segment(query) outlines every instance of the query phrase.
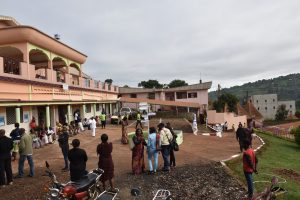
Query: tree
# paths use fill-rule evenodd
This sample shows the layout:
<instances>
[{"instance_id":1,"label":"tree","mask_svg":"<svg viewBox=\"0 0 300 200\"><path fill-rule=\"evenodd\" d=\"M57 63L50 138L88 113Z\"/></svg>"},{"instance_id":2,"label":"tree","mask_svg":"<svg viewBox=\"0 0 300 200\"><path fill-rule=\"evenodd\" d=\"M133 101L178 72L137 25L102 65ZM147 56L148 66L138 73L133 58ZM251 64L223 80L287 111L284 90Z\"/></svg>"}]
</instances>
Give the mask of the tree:
<instances>
[{"instance_id":1,"label":"tree","mask_svg":"<svg viewBox=\"0 0 300 200\"><path fill-rule=\"evenodd\" d=\"M183 86L187 86L189 84L187 83L183 80L176 79L172 81L168 84L169 88L179 87Z\"/></svg>"},{"instance_id":2,"label":"tree","mask_svg":"<svg viewBox=\"0 0 300 200\"><path fill-rule=\"evenodd\" d=\"M276 113L275 118L277 121L281 121L286 119L288 114L288 110L286 110L286 105L283 104L279 106Z\"/></svg>"},{"instance_id":3,"label":"tree","mask_svg":"<svg viewBox=\"0 0 300 200\"><path fill-rule=\"evenodd\" d=\"M128 85L124 85L123 88L129 88L129 86Z\"/></svg>"},{"instance_id":4,"label":"tree","mask_svg":"<svg viewBox=\"0 0 300 200\"><path fill-rule=\"evenodd\" d=\"M300 144L300 126L294 128L289 132L294 135L295 141L299 146Z\"/></svg>"},{"instance_id":5,"label":"tree","mask_svg":"<svg viewBox=\"0 0 300 200\"><path fill-rule=\"evenodd\" d=\"M300 118L300 110L298 110L295 112L295 116L298 118Z\"/></svg>"},{"instance_id":6,"label":"tree","mask_svg":"<svg viewBox=\"0 0 300 200\"><path fill-rule=\"evenodd\" d=\"M112 84L113 80L111 79L106 79L105 82L106 83L110 85Z\"/></svg>"},{"instance_id":7,"label":"tree","mask_svg":"<svg viewBox=\"0 0 300 200\"><path fill-rule=\"evenodd\" d=\"M163 84L161 84L156 80L151 80L151 79L147 81L141 81L138 85L138 87L149 88L163 88Z\"/></svg>"},{"instance_id":8,"label":"tree","mask_svg":"<svg viewBox=\"0 0 300 200\"><path fill-rule=\"evenodd\" d=\"M225 105L227 105L228 111L231 112L236 112L236 106L239 100L238 99L236 96L228 93L224 93L226 94L222 94L218 99L213 102L213 106L214 108L217 112L221 112L225 110L224 109Z\"/></svg>"}]
</instances>

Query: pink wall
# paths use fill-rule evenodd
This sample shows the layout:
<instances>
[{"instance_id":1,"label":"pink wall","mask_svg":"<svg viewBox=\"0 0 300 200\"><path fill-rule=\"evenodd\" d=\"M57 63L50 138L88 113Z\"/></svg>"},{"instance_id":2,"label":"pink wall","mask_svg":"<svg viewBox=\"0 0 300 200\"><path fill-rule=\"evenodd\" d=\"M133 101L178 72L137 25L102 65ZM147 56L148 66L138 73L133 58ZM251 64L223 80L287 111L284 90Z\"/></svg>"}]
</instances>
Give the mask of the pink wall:
<instances>
[{"instance_id":1,"label":"pink wall","mask_svg":"<svg viewBox=\"0 0 300 200\"><path fill-rule=\"evenodd\" d=\"M234 124L235 129L236 129L240 121L242 124L246 123L247 125L247 117L246 115L240 116L235 116L234 113L217 113L216 110L209 110L207 111L207 115L208 123L211 124L224 124L226 120L228 124L228 129L231 129L233 124Z\"/></svg>"}]
</instances>

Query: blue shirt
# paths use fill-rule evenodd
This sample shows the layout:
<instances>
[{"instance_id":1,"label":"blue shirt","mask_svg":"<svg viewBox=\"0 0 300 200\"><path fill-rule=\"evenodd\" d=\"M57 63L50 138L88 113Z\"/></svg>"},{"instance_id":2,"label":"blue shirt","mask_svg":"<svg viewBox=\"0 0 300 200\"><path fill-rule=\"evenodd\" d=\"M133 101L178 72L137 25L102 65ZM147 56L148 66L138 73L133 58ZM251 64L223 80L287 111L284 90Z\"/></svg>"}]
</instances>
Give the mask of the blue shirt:
<instances>
[{"instance_id":1,"label":"blue shirt","mask_svg":"<svg viewBox=\"0 0 300 200\"><path fill-rule=\"evenodd\" d=\"M150 133L149 137L148 135L147 149L151 151L156 150L156 133Z\"/></svg>"}]
</instances>

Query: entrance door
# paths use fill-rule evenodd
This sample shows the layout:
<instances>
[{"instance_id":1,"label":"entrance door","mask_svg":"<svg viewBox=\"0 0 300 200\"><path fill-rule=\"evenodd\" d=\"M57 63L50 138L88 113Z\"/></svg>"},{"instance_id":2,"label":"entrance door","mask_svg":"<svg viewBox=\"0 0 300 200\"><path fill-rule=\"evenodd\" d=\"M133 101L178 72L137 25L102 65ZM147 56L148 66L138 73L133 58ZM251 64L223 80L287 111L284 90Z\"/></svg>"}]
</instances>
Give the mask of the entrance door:
<instances>
[{"instance_id":1,"label":"entrance door","mask_svg":"<svg viewBox=\"0 0 300 200\"><path fill-rule=\"evenodd\" d=\"M37 107L38 113L38 127L43 128L44 130L46 123L45 125L46 115L46 107L44 106L39 106Z\"/></svg>"},{"instance_id":2,"label":"entrance door","mask_svg":"<svg viewBox=\"0 0 300 200\"><path fill-rule=\"evenodd\" d=\"M59 105L58 107L59 121L60 124L64 124L68 123L67 120L67 115L68 111L67 106L63 105Z\"/></svg>"}]
</instances>

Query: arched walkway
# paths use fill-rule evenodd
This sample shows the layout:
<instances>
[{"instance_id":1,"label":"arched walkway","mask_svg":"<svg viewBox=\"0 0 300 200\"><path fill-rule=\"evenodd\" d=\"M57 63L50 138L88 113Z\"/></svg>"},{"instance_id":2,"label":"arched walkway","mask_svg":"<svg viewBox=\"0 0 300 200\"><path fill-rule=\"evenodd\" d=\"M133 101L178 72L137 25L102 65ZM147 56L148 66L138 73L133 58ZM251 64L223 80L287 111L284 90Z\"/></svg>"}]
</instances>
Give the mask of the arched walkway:
<instances>
[{"instance_id":1,"label":"arched walkway","mask_svg":"<svg viewBox=\"0 0 300 200\"><path fill-rule=\"evenodd\" d=\"M5 47L0 47L0 57L3 57L4 73L14 74L16 75L20 75L20 62L24 61L23 60L23 55L22 51L17 48L10 46L3 46Z\"/></svg>"}]
</instances>

